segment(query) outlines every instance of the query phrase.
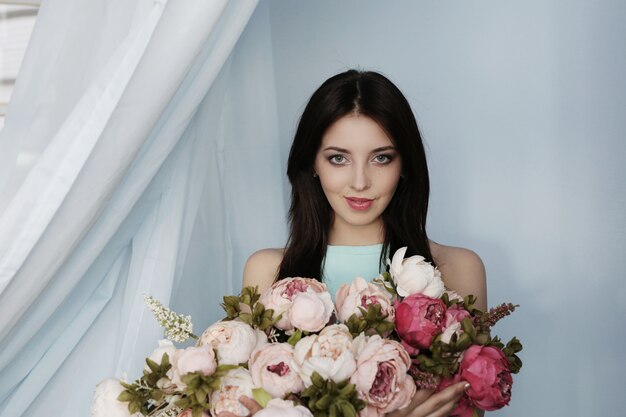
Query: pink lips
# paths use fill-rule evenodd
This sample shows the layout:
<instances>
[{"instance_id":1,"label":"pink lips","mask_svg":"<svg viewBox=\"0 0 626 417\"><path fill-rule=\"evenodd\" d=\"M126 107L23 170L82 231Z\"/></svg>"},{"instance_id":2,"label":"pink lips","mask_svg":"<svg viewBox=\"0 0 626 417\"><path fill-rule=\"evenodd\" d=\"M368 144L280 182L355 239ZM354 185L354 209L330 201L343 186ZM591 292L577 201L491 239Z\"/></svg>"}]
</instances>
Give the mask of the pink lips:
<instances>
[{"instance_id":1,"label":"pink lips","mask_svg":"<svg viewBox=\"0 0 626 417\"><path fill-rule=\"evenodd\" d=\"M373 199L357 198L345 197L347 203L352 209L362 211L366 210L370 208L373 202Z\"/></svg>"}]
</instances>

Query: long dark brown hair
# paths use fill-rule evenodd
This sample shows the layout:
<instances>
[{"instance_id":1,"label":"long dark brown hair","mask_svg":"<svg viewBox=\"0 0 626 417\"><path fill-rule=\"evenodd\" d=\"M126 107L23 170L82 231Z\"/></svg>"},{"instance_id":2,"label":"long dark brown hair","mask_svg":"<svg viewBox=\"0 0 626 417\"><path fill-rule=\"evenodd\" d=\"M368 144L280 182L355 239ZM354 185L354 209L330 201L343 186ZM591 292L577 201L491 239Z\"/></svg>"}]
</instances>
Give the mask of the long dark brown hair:
<instances>
[{"instance_id":1,"label":"long dark brown hair","mask_svg":"<svg viewBox=\"0 0 626 417\"><path fill-rule=\"evenodd\" d=\"M435 265L429 246L426 231L426 220L429 197L429 178L424 148L415 117L405 97L393 83L381 74L369 71L349 70L327 79L312 95L300 119L289 155L287 173L292 188L289 215L290 233L283 259L279 267L278 279L295 276L312 277L321 280L322 264L327 249L329 232L333 217L333 211L325 196L318 179L313 177L314 162L324 134L333 123L346 115L355 114L371 118L388 134L402 158L402 175L394 195L382 215L384 226L384 240L381 259L404 246L408 247L406 256L420 254Z\"/></svg>"}]
</instances>

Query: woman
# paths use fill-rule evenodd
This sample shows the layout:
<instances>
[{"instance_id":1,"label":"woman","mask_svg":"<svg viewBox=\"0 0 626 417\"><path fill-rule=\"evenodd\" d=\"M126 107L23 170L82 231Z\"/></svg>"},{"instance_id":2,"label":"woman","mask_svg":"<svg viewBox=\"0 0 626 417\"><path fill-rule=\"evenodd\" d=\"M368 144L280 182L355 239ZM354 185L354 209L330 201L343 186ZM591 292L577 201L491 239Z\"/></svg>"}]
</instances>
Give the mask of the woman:
<instances>
[{"instance_id":1,"label":"woman","mask_svg":"<svg viewBox=\"0 0 626 417\"><path fill-rule=\"evenodd\" d=\"M330 78L313 94L302 115L289 156L287 173L292 186L289 240L285 249L264 249L251 255L244 268L243 286L258 286L262 292L276 280L294 276L319 277L328 285L332 295L341 284L351 281L357 275L372 279L384 270L385 259L401 247L408 246L406 256L420 254L440 269L446 286L462 295L473 294L478 297L477 308L486 309L485 271L481 260L476 254L466 249L443 246L428 239L426 232L426 220L429 192L429 180L425 154L418 127L408 102L395 85L379 73L350 70ZM387 416L447 416L462 395L465 383L461 382L437 393L425 390L418 391L409 406Z\"/></svg>"}]
</instances>

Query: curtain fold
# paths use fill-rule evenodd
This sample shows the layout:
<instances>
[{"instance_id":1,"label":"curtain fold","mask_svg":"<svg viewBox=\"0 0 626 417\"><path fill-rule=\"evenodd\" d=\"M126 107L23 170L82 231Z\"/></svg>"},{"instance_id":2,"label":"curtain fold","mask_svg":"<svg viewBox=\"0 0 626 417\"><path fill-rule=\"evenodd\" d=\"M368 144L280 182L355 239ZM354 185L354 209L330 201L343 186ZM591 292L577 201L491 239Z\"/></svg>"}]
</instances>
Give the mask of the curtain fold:
<instances>
[{"instance_id":1,"label":"curtain fold","mask_svg":"<svg viewBox=\"0 0 626 417\"><path fill-rule=\"evenodd\" d=\"M224 141L224 105L231 76L221 70L256 7L256 1L225 2L115 1L96 5L81 18L96 20L103 17L111 26L91 32L87 23L59 28L60 13L72 8L87 9L79 0L45 1L0 139L0 153L3 159L0 193L0 351L0 417L14 417L52 409L66 416L86 412L95 383L107 376L139 371L144 358L162 333L143 304L142 294L151 294L168 305L183 274L199 211L208 197L207 180L213 172L205 161L215 144ZM61 76L63 67L80 65L82 48L65 49L66 60L44 63L47 33L65 32L52 35L58 48L65 48L63 41L81 35L92 38L80 40L96 49L87 69L96 61L102 64L87 80L81 78L82 91L73 91L70 78ZM57 389L75 379L86 382L75 388L77 400L69 403ZM39 93L44 101L53 97L64 102L56 107L39 107L34 115L29 101ZM198 130L197 108L211 109L209 130ZM65 102L55 93L66 85L71 92ZM219 278L232 287L232 274ZM111 34L111 43L101 38L104 33ZM61 124L46 119L64 117ZM227 179L218 177L222 188Z\"/></svg>"}]
</instances>

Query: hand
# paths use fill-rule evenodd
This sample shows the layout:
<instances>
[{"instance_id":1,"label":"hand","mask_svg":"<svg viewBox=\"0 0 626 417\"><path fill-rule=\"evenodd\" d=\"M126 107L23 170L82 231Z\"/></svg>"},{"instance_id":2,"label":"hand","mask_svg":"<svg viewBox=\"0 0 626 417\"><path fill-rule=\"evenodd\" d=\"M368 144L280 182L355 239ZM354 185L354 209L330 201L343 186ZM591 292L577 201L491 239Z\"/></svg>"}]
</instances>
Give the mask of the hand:
<instances>
[{"instance_id":1,"label":"hand","mask_svg":"<svg viewBox=\"0 0 626 417\"><path fill-rule=\"evenodd\" d=\"M245 396L241 396L238 401L245 406L251 413L247 416L252 416L262 409L261 405L257 401L252 398ZM225 411L218 414L217 417L240 417L232 412Z\"/></svg>"},{"instance_id":2,"label":"hand","mask_svg":"<svg viewBox=\"0 0 626 417\"><path fill-rule=\"evenodd\" d=\"M435 393L431 390L422 389L417 391L410 404L406 407L386 414L386 417L446 417L453 410L464 393L467 382L463 381L458 383L454 384L439 392Z\"/></svg>"}]
</instances>

